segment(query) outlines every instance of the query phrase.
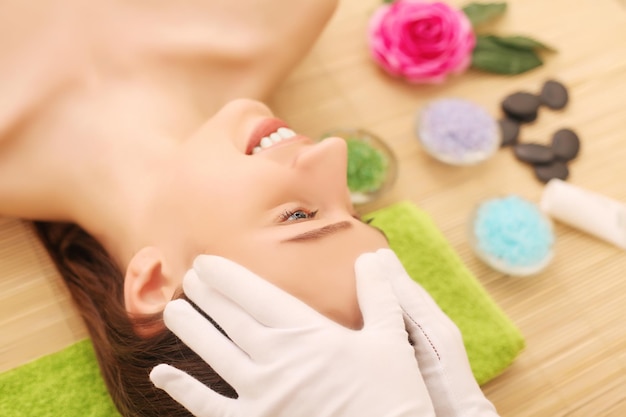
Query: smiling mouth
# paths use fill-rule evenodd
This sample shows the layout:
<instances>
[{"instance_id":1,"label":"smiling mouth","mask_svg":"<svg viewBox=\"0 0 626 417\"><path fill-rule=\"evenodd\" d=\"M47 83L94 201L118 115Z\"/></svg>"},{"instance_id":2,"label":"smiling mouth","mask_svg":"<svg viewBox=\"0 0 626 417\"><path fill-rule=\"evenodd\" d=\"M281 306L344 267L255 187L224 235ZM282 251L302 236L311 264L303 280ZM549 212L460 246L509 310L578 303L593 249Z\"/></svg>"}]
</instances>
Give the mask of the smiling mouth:
<instances>
[{"instance_id":1,"label":"smiling mouth","mask_svg":"<svg viewBox=\"0 0 626 417\"><path fill-rule=\"evenodd\" d=\"M256 154L275 145L279 143L297 136L294 131L286 127L280 127L275 131L268 135L261 137L258 144L252 148L248 154Z\"/></svg>"}]
</instances>

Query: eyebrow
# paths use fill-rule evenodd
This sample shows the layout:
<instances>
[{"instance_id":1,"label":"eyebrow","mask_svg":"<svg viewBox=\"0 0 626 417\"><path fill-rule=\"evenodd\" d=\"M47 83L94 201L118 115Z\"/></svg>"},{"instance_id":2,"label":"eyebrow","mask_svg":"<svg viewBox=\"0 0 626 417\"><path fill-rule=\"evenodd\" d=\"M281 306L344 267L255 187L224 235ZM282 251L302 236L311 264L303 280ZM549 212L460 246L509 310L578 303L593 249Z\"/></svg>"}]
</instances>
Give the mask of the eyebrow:
<instances>
[{"instance_id":1,"label":"eyebrow","mask_svg":"<svg viewBox=\"0 0 626 417\"><path fill-rule=\"evenodd\" d=\"M300 242L313 240L325 237L342 230L344 230L352 227L352 223L348 221L339 222L324 226L320 228L311 230L308 231L295 236L284 240L283 242Z\"/></svg>"}]
</instances>

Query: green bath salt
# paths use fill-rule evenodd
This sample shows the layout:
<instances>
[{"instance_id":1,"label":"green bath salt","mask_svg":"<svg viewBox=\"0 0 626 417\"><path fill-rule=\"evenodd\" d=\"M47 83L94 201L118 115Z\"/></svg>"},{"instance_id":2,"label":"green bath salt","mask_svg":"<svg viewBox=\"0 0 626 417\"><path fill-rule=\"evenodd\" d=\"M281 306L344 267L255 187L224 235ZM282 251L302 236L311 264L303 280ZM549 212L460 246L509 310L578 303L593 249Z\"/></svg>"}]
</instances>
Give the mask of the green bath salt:
<instances>
[{"instance_id":1,"label":"green bath salt","mask_svg":"<svg viewBox=\"0 0 626 417\"><path fill-rule=\"evenodd\" d=\"M348 161L347 176L348 186L351 192L367 193L377 191L383 184L386 178L388 163L387 158L379 151L364 141L354 138L345 138L348 149Z\"/></svg>"}]
</instances>

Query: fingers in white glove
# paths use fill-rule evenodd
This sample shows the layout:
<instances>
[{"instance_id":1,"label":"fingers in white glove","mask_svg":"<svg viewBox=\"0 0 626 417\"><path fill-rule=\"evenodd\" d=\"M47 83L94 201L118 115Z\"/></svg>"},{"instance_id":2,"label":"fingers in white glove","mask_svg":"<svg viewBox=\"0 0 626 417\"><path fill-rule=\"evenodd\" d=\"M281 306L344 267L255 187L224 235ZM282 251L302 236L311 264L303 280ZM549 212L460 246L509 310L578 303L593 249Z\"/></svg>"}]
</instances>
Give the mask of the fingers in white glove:
<instances>
[{"instance_id":1,"label":"fingers in white glove","mask_svg":"<svg viewBox=\"0 0 626 417\"><path fill-rule=\"evenodd\" d=\"M194 262L194 268L202 281L212 287L219 288L219 292L241 307L259 322L265 326L275 328L283 328L302 327L311 322L318 322L320 314L299 300L258 276L244 267L225 258L209 255L199 255ZM238 279L231 279L234 275Z\"/></svg>"},{"instance_id":2,"label":"fingers in white glove","mask_svg":"<svg viewBox=\"0 0 626 417\"><path fill-rule=\"evenodd\" d=\"M215 321L243 352L250 354L254 348L259 342L261 337L266 333L262 324L235 303L211 287L201 280L193 269L187 272L183 281L183 289L188 298L196 304L201 310ZM246 291L242 286L241 290Z\"/></svg>"},{"instance_id":3,"label":"fingers in white glove","mask_svg":"<svg viewBox=\"0 0 626 417\"><path fill-rule=\"evenodd\" d=\"M223 396L215 392L199 381L182 371L169 365L161 364L154 367L150 374L150 379L156 387L162 389L176 401L182 405L195 416L200 417L228 417L233 415L234 400Z\"/></svg>"},{"instance_id":4,"label":"fingers in white glove","mask_svg":"<svg viewBox=\"0 0 626 417\"><path fill-rule=\"evenodd\" d=\"M441 343L449 344L451 343L460 347L463 343L462 335L454 322L444 313L436 302L427 291L409 277L401 262L395 253L389 249L381 249L376 252L389 275L391 284L403 310L413 324L417 324L415 319L419 317L426 320L421 320L421 326L434 326L435 337L441 339Z\"/></svg>"},{"instance_id":5,"label":"fingers in white glove","mask_svg":"<svg viewBox=\"0 0 626 417\"><path fill-rule=\"evenodd\" d=\"M166 326L207 363L227 382L232 386L237 386L248 372L251 365L248 355L224 335L210 322L183 299L170 301L164 311L163 315Z\"/></svg>"},{"instance_id":6,"label":"fingers in white glove","mask_svg":"<svg viewBox=\"0 0 626 417\"><path fill-rule=\"evenodd\" d=\"M386 266L395 293L405 313L405 323L414 344L414 348L419 367L434 405L438 417L494 417L498 415L492 403L484 396L473 375L463 341L462 334L454 323L440 308L428 293L408 276L402 264L393 251L386 249L381 249L376 253Z\"/></svg>"},{"instance_id":7,"label":"fingers in white glove","mask_svg":"<svg viewBox=\"0 0 626 417\"><path fill-rule=\"evenodd\" d=\"M377 326L384 327L397 325L397 321L402 317L402 311L388 279L388 275L385 270L385 266L376 255L375 253L367 253L358 257L355 263L355 269L357 288L357 293L359 305L362 314L365 327L373 327Z\"/></svg>"}]
</instances>

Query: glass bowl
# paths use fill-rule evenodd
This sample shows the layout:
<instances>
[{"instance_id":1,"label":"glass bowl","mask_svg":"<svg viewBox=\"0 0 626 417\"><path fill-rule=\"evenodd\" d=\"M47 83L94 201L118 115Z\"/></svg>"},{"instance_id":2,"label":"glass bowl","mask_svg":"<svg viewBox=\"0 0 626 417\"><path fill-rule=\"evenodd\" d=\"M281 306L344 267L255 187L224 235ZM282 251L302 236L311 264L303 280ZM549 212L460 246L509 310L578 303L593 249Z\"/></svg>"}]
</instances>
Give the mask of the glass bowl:
<instances>
[{"instance_id":1,"label":"glass bowl","mask_svg":"<svg viewBox=\"0 0 626 417\"><path fill-rule=\"evenodd\" d=\"M473 211L470 218L468 234L470 244L477 257L494 269L507 275L523 277L537 274L546 268L553 258L553 249L555 238L551 219L542 212L538 205L515 195L489 199L479 204Z\"/></svg>"},{"instance_id":2,"label":"glass bowl","mask_svg":"<svg viewBox=\"0 0 626 417\"><path fill-rule=\"evenodd\" d=\"M378 136L365 130L357 128L343 128L331 130L324 134L322 139L329 137L340 137L347 141L348 149L348 170L347 174L352 204L357 205L366 204L378 198L391 189L396 180L397 172L397 160L394 154L387 144Z\"/></svg>"},{"instance_id":3,"label":"glass bowl","mask_svg":"<svg viewBox=\"0 0 626 417\"><path fill-rule=\"evenodd\" d=\"M500 147L502 140L501 132L498 123L486 110L476 103L467 100L455 98L444 98L431 101L417 114L415 127L417 136L423 149L430 155L441 162L456 166L474 165L484 161L491 157Z\"/></svg>"}]
</instances>

